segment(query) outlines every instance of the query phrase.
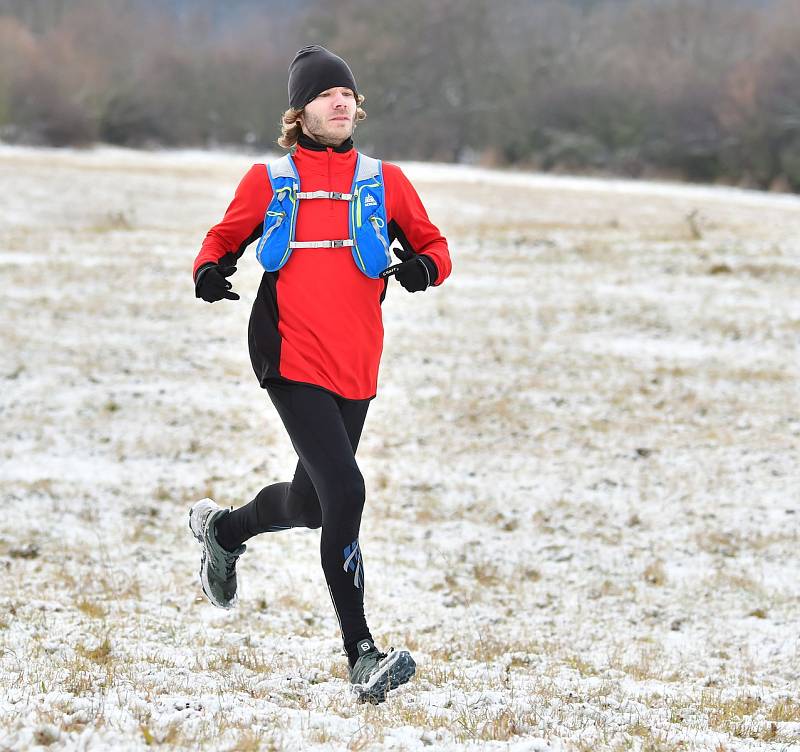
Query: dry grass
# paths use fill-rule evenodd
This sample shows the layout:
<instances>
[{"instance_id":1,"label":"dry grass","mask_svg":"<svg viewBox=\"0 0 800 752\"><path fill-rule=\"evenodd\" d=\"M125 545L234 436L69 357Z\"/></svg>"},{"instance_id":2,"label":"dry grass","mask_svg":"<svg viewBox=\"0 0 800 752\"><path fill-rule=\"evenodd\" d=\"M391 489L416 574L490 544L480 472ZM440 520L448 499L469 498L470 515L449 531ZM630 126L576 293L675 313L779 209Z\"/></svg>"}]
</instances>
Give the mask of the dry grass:
<instances>
[{"instance_id":1,"label":"dry grass","mask_svg":"<svg viewBox=\"0 0 800 752\"><path fill-rule=\"evenodd\" d=\"M86 599L80 599L76 605L77 609L88 616L94 619L104 619L107 614L107 610L97 603Z\"/></svg>"},{"instance_id":2,"label":"dry grass","mask_svg":"<svg viewBox=\"0 0 800 752\"><path fill-rule=\"evenodd\" d=\"M9 699L0 699L0 735L33 729L51 749L96 727L117 744L131 728L139 745L181 749L401 749L410 727L426 747L506 746L533 737L562 741L564 750L694 750L697 732L720 734L719 752L752 743L774 751L791 742L785 724L800 722L788 675L793 590L798 532L790 511L797 405L791 358L798 328L792 284L800 273L793 237L800 236L795 210L684 197L561 190L416 180L453 246L456 273L439 291L408 297L393 284L384 306L386 332L381 389L395 394L373 402L358 456L370 483L363 525L369 623L379 641L412 649L420 668L414 682L381 707L357 707L348 695L336 621L318 567L318 538L295 531L254 540L241 564L244 597L237 612L217 613L197 594L197 550L185 531L189 503L206 495L238 505L294 467L292 448L252 379L245 353L247 305L196 306L187 269L198 240L219 213L220 185L234 186L249 159L195 167L167 156L139 155L132 159L33 154L0 163L32 197L39 188L33 170L48 170L48 216L0 216L0 251L31 256L0 265L11 326L4 331L2 381L6 389L3 499L20 528L0 540L0 678ZM245 300L254 296L260 274L248 257L234 280ZM119 258L152 254L160 261L119 272Z\"/></svg>"}]
</instances>

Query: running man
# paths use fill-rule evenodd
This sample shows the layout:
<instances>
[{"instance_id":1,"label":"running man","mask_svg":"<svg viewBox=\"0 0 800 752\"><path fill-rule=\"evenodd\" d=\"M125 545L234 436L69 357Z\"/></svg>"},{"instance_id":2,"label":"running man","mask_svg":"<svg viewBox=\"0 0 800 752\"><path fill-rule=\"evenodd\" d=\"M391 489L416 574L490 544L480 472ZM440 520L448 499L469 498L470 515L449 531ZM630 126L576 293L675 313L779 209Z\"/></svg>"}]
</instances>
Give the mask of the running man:
<instances>
[{"instance_id":1,"label":"running man","mask_svg":"<svg viewBox=\"0 0 800 752\"><path fill-rule=\"evenodd\" d=\"M359 541L360 523L365 500L365 485L355 455L370 402L375 396L383 338L381 306L392 273L407 291L416 292L440 285L451 273L447 242L429 218L416 192L399 167L357 153L352 138L356 123L366 117L353 74L346 62L323 47L314 45L301 48L289 66L289 109L283 113L280 146L292 152L273 163L255 165L244 175L222 221L208 232L193 266L196 296L208 302L239 299L229 279L248 244L257 241L256 256L265 269L249 320L249 351L254 372L276 409L299 457L292 481L273 483L260 490L252 501L236 509L222 508L208 498L195 503L190 512L190 529L203 548L200 575L203 591L214 606L231 609L236 603L236 562L252 536L298 527L321 528L321 564L341 630L353 691L361 701L382 702L389 690L411 679L416 665L406 649L384 653L376 648L364 614L364 565ZM403 248L394 251L402 263L390 267L389 245L396 239Z\"/></svg>"}]
</instances>

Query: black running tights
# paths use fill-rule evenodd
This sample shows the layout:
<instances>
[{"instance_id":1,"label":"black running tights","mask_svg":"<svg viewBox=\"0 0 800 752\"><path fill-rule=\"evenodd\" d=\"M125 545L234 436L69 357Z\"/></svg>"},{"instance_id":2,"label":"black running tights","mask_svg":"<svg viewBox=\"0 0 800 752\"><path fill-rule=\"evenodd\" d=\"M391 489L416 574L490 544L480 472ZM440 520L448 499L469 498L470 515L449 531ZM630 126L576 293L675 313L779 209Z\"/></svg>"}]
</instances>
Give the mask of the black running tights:
<instances>
[{"instance_id":1,"label":"black running tights","mask_svg":"<svg viewBox=\"0 0 800 752\"><path fill-rule=\"evenodd\" d=\"M364 573L358 537L365 496L364 480L356 462L355 455L370 400L348 400L321 389L301 384L272 382L267 385L267 391L289 435L299 458L292 482L274 483L262 489L251 502L225 516L217 523L216 532L219 544L231 551L254 535L297 527L322 528L320 545L322 566L351 665L357 655L356 644L363 639L372 639L364 615Z\"/></svg>"}]
</instances>

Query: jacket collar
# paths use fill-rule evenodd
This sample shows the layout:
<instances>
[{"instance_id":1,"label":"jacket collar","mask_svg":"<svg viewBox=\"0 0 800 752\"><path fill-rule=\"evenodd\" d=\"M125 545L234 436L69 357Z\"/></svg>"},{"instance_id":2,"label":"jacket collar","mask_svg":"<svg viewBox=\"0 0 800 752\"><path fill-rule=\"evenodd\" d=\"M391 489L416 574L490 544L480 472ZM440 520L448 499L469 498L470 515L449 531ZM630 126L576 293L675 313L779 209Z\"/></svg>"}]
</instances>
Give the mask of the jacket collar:
<instances>
[{"instance_id":1,"label":"jacket collar","mask_svg":"<svg viewBox=\"0 0 800 752\"><path fill-rule=\"evenodd\" d=\"M354 146L352 138L348 138L340 145L336 147L327 147L317 142L303 133L301 133L298 140L298 146L312 151L326 151L327 148L332 148L333 151L339 153L345 153L354 148Z\"/></svg>"}]
</instances>

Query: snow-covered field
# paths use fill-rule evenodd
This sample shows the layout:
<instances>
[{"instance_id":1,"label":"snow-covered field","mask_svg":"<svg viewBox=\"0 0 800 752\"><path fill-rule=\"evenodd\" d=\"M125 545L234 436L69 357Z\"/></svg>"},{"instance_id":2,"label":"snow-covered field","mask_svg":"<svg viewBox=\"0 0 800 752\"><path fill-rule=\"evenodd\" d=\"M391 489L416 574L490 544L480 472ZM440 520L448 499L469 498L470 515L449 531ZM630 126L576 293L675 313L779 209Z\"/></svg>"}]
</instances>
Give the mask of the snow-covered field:
<instances>
[{"instance_id":1,"label":"snow-covered field","mask_svg":"<svg viewBox=\"0 0 800 752\"><path fill-rule=\"evenodd\" d=\"M205 232L221 216L250 158L226 154L130 152L103 148L85 152L0 149L0 420L0 750L54 749L371 750L800 750L800 358L800 199L728 190L545 177L413 164L405 167L451 244L455 273L440 289L410 296L393 279L384 306L386 342L378 397L371 406L358 456L369 490L362 529L368 618L381 647L408 647L418 660L418 675L380 707L357 705L349 695L337 624L318 562L318 530L259 536L240 561L240 608L219 612L199 596L199 551L186 526L189 503L208 494L224 504L244 504L264 484L287 479L296 459L278 418L249 368L245 328L260 271L250 249L232 279L243 300L209 305L194 299L190 267Z\"/></svg>"}]
</instances>

